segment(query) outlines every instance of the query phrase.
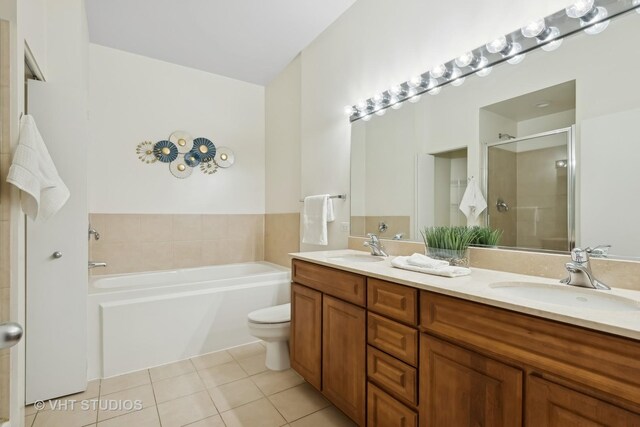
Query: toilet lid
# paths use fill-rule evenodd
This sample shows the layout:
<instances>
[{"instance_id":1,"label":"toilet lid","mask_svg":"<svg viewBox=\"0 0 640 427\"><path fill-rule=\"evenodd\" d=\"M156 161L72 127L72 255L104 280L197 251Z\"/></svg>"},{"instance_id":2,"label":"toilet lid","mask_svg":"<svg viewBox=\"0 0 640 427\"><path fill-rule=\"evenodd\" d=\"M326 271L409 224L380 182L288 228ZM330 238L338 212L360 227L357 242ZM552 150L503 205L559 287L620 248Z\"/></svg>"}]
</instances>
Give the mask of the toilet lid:
<instances>
[{"instance_id":1,"label":"toilet lid","mask_svg":"<svg viewBox=\"0 0 640 427\"><path fill-rule=\"evenodd\" d=\"M290 322L290 303L284 304L265 308L254 311L248 314L248 318L250 322L257 323L268 324Z\"/></svg>"}]
</instances>

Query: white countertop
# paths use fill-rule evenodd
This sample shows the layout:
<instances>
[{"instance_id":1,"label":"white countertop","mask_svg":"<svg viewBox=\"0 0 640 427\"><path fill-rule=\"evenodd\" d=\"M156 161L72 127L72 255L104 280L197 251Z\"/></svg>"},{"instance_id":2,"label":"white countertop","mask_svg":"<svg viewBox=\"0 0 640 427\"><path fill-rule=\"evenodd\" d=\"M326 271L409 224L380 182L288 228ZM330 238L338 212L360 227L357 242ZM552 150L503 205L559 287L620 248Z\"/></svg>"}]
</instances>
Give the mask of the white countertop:
<instances>
[{"instance_id":1,"label":"white countertop","mask_svg":"<svg viewBox=\"0 0 640 427\"><path fill-rule=\"evenodd\" d=\"M413 272L392 267L390 263L392 256L378 262L359 262L333 259L333 258L348 255L365 255L369 253L353 250L335 250L289 254L295 259L307 261L334 268L417 288L544 318L558 321L591 329L640 340L640 311L609 311L581 308L536 301L497 294L489 285L498 282L530 282L566 286L559 284L558 280L476 268L472 268L471 275L457 278L450 278ZM640 292L626 289L613 289L609 291L586 290L584 291L603 293L624 297L640 303Z\"/></svg>"}]
</instances>

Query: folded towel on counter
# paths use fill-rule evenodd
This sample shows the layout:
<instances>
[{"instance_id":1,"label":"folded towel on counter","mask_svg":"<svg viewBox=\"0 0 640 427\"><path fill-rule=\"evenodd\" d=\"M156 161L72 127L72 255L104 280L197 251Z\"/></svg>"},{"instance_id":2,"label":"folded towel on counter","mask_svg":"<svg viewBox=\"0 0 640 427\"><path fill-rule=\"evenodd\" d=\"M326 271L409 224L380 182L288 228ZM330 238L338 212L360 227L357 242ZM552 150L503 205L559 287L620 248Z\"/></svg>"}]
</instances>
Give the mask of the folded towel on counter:
<instances>
[{"instance_id":1,"label":"folded towel on counter","mask_svg":"<svg viewBox=\"0 0 640 427\"><path fill-rule=\"evenodd\" d=\"M471 272L470 268L450 266L442 266L434 268L428 268L412 265L407 262L409 257L403 256L398 256L391 261L391 265L394 267L411 271L428 274L452 278L469 275Z\"/></svg>"},{"instance_id":2,"label":"folded towel on counter","mask_svg":"<svg viewBox=\"0 0 640 427\"><path fill-rule=\"evenodd\" d=\"M487 203L484 197L477 181L473 176L469 181L461 202L459 208L468 219L477 219L480 214L487 208Z\"/></svg>"},{"instance_id":3,"label":"folded towel on counter","mask_svg":"<svg viewBox=\"0 0 640 427\"><path fill-rule=\"evenodd\" d=\"M440 267L449 266L449 262L444 260L439 260L417 253L415 253L407 258L407 263L411 265L426 268L436 268Z\"/></svg>"},{"instance_id":4,"label":"folded towel on counter","mask_svg":"<svg viewBox=\"0 0 640 427\"><path fill-rule=\"evenodd\" d=\"M327 228L327 223L335 220L332 203L328 194L324 195L307 196L304 200L303 217L303 237L302 242L307 244L324 245L328 245Z\"/></svg>"},{"instance_id":5,"label":"folded towel on counter","mask_svg":"<svg viewBox=\"0 0 640 427\"><path fill-rule=\"evenodd\" d=\"M21 205L25 214L34 220L38 218L46 220L52 216L62 208L70 196L70 192L60 177L32 116L24 115L21 120L19 140L6 181L21 189Z\"/></svg>"}]
</instances>

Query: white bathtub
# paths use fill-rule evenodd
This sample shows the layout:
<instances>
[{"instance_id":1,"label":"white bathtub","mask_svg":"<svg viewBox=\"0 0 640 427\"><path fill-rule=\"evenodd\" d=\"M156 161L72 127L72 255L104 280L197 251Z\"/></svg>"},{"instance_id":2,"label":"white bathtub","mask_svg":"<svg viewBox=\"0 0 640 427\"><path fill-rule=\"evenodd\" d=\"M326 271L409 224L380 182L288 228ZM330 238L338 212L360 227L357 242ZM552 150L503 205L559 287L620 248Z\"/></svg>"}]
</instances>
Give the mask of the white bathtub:
<instances>
[{"instance_id":1,"label":"white bathtub","mask_svg":"<svg viewBox=\"0 0 640 427\"><path fill-rule=\"evenodd\" d=\"M90 379L108 377L163 364L230 347L257 341L249 333L246 320L249 312L257 309L290 302L290 269L264 262L247 263L143 273L97 276L90 278L88 300L88 373Z\"/></svg>"}]
</instances>

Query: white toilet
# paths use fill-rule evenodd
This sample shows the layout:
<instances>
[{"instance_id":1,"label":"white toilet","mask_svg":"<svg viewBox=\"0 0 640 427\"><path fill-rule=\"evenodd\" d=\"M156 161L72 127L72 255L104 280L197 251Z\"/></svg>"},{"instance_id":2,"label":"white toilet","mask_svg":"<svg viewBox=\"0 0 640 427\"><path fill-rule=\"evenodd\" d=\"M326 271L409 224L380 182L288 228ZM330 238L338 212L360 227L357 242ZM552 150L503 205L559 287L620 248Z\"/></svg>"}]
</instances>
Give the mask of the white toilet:
<instances>
[{"instance_id":1,"label":"white toilet","mask_svg":"<svg viewBox=\"0 0 640 427\"><path fill-rule=\"evenodd\" d=\"M266 360L265 364L268 369L277 371L288 369L290 365L288 342L290 331L291 308L290 303L279 305L257 310L248 314L248 324L251 335L266 342Z\"/></svg>"}]
</instances>

